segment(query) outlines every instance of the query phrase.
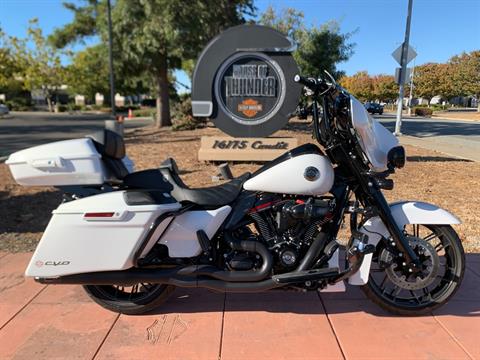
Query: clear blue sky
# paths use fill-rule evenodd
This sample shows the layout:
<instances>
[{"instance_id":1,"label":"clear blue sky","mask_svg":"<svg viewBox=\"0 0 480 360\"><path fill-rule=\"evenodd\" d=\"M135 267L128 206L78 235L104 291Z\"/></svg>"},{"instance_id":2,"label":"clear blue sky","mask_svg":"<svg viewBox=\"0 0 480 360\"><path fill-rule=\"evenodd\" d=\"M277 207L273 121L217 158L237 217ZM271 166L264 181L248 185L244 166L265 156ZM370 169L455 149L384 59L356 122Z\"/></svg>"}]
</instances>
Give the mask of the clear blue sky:
<instances>
[{"instance_id":1,"label":"clear blue sky","mask_svg":"<svg viewBox=\"0 0 480 360\"><path fill-rule=\"evenodd\" d=\"M354 55L346 62L338 66L349 75L363 69L373 74L382 73L393 74L396 64L390 54L403 41L408 0L258 0L254 2L261 14L270 4L277 8L292 7L304 12L307 24L319 25L333 18L339 21L343 32L356 31L350 40L356 43ZM428 62L444 62L455 54L480 48L480 0L414 0L411 33L411 44L418 53L416 64ZM53 29L71 21L72 17L71 13L62 7L62 0L0 0L0 25L7 34L23 37L30 18L37 17L45 34L49 34ZM181 82L189 82L183 74L176 74Z\"/></svg>"}]
</instances>

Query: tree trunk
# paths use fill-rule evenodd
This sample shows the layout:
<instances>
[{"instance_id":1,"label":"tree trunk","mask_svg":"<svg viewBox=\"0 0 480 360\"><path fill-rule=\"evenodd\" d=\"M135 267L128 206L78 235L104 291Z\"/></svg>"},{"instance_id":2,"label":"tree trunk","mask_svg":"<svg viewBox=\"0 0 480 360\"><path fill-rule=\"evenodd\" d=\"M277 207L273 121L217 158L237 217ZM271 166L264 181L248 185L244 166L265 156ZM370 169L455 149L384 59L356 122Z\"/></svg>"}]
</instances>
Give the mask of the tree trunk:
<instances>
[{"instance_id":1,"label":"tree trunk","mask_svg":"<svg viewBox=\"0 0 480 360\"><path fill-rule=\"evenodd\" d=\"M160 55L162 57L160 60L161 66L158 71L156 81L156 127L171 126L169 100L169 87L167 65L166 56Z\"/></svg>"},{"instance_id":2,"label":"tree trunk","mask_svg":"<svg viewBox=\"0 0 480 360\"><path fill-rule=\"evenodd\" d=\"M46 98L47 103L49 112L53 112L53 109L51 99L49 95L47 95Z\"/></svg>"}]
</instances>

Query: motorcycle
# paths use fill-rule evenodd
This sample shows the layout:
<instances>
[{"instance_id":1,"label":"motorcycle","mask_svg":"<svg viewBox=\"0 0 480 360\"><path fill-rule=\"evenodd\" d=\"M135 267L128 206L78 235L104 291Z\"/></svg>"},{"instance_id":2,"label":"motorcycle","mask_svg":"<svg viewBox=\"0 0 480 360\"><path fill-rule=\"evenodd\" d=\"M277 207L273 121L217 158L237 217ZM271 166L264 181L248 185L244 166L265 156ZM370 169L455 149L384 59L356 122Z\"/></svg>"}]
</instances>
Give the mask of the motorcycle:
<instances>
[{"instance_id":1,"label":"motorcycle","mask_svg":"<svg viewBox=\"0 0 480 360\"><path fill-rule=\"evenodd\" d=\"M134 172L125 165L125 146L121 137L107 130L82 139L67 140L34 147L12 154L7 161L15 180L20 184L56 186L64 192L64 202L55 210L26 270L26 275L43 284L81 284L93 300L105 308L124 314L141 314L161 305L176 287L205 288L221 292L258 292L276 289L308 291L345 291L347 286L360 286L368 298L391 313L403 315L418 315L428 313L446 303L457 291L464 275L465 259L461 242L452 225L461 223L454 215L434 205L417 201L387 202L381 190L391 190L395 184L388 176L405 165L406 156L396 137L368 114L361 102L340 87L329 74L320 79L295 76L295 81L301 83L312 100L313 136L322 147L312 144L302 145L265 164L252 174L247 173L218 186L196 189L190 188L181 180L175 161L169 158L160 168ZM350 235L346 244L340 244L337 237L347 215Z\"/></svg>"}]
</instances>

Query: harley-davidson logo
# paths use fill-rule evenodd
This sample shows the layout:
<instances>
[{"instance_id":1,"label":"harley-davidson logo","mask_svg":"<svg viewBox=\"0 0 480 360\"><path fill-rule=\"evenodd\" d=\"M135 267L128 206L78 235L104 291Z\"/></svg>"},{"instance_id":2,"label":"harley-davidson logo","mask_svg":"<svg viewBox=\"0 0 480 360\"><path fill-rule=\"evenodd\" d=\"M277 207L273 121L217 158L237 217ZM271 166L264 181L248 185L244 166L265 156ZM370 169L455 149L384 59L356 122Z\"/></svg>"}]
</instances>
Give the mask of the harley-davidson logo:
<instances>
[{"instance_id":1,"label":"harley-davidson logo","mask_svg":"<svg viewBox=\"0 0 480 360\"><path fill-rule=\"evenodd\" d=\"M237 110L242 113L246 116L251 118L252 117L253 117L259 112L263 110L263 105L257 101L252 99L247 99L242 101L242 103L238 104Z\"/></svg>"}]
</instances>

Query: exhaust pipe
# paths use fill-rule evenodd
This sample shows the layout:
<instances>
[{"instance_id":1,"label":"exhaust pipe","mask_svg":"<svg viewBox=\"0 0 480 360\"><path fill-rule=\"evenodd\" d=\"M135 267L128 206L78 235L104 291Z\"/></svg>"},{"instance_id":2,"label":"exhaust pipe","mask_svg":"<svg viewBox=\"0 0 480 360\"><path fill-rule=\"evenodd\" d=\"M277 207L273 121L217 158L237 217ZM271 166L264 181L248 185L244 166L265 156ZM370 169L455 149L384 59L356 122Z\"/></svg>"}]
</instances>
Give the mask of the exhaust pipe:
<instances>
[{"instance_id":1,"label":"exhaust pipe","mask_svg":"<svg viewBox=\"0 0 480 360\"><path fill-rule=\"evenodd\" d=\"M69 275L56 278L35 278L36 281L43 284L64 284L87 285L116 285L131 286L143 282L167 284L188 288L207 288L215 291L224 292L260 292L283 286L285 284L277 284L271 279L253 282L229 282L221 280L203 278L192 273L184 268L174 268L172 269L135 269L120 271L99 272ZM191 276L185 275L186 272L190 272Z\"/></svg>"},{"instance_id":2,"label":"exhaust pipe","mask_svg":"<svg viewBox=\"0 0 480 360\"><path fill-rule=\"evenodd\" d=\"M131 286L138 283L144 282L170 284L182 287L203 287L224 292L264 291L279 286L271 279L264 280L270 273L273 266L273 258L269 251L262 243L248 240L238 240L226 232L225 239L232 249L253 252L259 254L262 259L262 264L259 270L235 271L222 270L214 266L208 265L196 265L166 269L143 269L135 268L123 271L111 271L68 275L55 278L35 278L38 283L50 284L108 285L120 285Z\"/></svg>"}]
</instances>

